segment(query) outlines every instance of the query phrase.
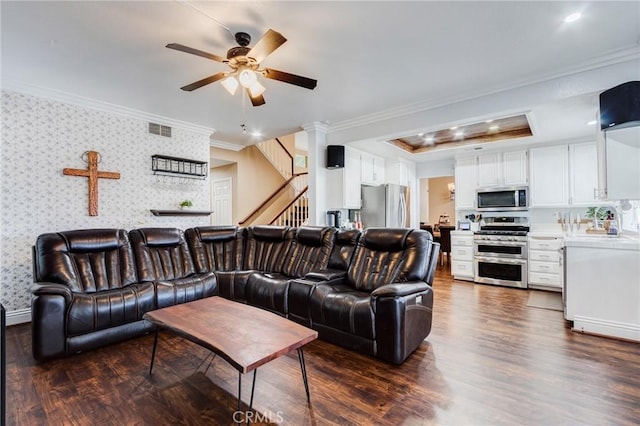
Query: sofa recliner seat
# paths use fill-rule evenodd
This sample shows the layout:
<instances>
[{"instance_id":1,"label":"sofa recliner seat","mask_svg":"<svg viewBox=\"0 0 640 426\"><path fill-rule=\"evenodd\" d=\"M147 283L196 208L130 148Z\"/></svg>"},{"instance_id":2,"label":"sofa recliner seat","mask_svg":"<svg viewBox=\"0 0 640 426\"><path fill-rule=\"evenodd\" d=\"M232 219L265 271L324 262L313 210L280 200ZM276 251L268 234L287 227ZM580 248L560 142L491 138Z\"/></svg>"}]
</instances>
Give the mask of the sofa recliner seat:
<instances>
[{"instance_id":1,"label":"sofa recliner seat","mask_svg":"<svg viewBox=\"0 0 640 426\"><path fill-rule=\"evenodd\" d=\"M316 270L321 271L326 269L333 245L336 228L332 227L317 227L303 226L288 232L288 238L291 238L280 270L269 272L256 272L250 275L247 282L246 290L247 300L249 304L260 307L283 316L287 316L289 312L288 293L290 283L292 279L303 277L307 274Z\"/></svg>"},{"instance_id":2,"label":"sofa recliner seat","mask_svg":"<svg viewBox=\"0 0 640 426\"><path fill-rule=\"evenodd\" d=\"M153 283L156 289L156 308L161 308L200 299L218 294L218 287L215 274L211 272L197 273L187 244L182 230L175 228L141 228L130 231L130 236L134 252L140 281Z\"/></svg>"},{"instance_id":3,"label":"sofa recliner seat","mask_svg":"<svg viewBox=\"0 0 640 426\"><path fill-rule=\"evenodd\" d=\"M362 232L345 277L316 284L310 298L311 327L318 331L321 338L380 358L395 364L402 363L419 345L430 332L431 326L433 299L432 288L423 280L428 274L427 269L433 245L430 234L421 230L378 228L369 228Z\"/></svg>"},{"instance_id":4,"label":"sofa recliner seat","mask_svg":"<svg viewBox=\"0 0 640 426\"><path fill-rule=\"evenodd\" d=\"M141 317L146 313L156 308L155 290L153 282L143 282L138 279L133 252L127 232L121 229L92 229L43 234L39 236L34 247L33 265L35 283L32 288L32 351L35 359L42 360L67 355L95 348L147 333L152 329L151 325Z\"/></svg>"}]
</instances>

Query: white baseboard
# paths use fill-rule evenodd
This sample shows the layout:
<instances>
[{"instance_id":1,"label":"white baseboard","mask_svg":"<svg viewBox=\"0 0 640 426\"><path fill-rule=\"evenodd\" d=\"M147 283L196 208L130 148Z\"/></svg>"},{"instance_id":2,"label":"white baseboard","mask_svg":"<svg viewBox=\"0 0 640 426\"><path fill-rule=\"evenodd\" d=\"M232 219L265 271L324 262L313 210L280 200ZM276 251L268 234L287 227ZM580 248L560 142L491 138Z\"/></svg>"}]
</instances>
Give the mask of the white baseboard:
<instances>
[{"instance_id":1,"label":"white baseboard","mask_svg":"<svg viewBox=\"0 0 640 426\"><path fill-rule=\"evenodd\" d=\"M31 308L26 308L18 310L10 311L6 312L6 325L9 326L24 323L31 322Z\"/></svg>"},{"instance_id":2,"label":"white baseboard","mask_svg":"<svg viewBox=\"0 0 640 426\"><path fill-rule=\"evenodd\" d=\"M582 332L614 337L640 342L640 325L605 320L574 315L574 319L573 330Z\"/></svg>"}]
</instances>

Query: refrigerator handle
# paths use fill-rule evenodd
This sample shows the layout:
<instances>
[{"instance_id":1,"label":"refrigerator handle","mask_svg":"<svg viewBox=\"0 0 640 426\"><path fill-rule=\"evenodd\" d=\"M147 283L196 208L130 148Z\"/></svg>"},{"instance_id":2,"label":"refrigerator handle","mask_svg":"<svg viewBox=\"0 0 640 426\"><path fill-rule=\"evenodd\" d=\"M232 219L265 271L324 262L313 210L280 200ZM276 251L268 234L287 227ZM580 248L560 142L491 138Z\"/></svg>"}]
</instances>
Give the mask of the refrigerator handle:
<instances>
[{"instance_id":1,"label":"refrigerator handle","mask_svg":"<svg viewBox=\"0 0 640 426\"><path fill-rule=\"evenodd\" d=\"M406 227L405 221L406 217L406 205L404 192L400 194L399 213L400 223L400 227Z\"/></svg>"}]
</instances>

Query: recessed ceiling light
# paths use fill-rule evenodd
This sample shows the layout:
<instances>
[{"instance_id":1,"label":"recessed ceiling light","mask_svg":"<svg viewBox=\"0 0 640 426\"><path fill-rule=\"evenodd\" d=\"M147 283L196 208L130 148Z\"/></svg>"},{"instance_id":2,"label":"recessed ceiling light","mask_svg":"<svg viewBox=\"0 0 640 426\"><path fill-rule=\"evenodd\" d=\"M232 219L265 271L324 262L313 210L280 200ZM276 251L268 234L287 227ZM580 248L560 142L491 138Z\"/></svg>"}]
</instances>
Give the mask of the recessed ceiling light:
<instances>
[{"instance_id":1,"label":"recessed ceiling light","mask_svg":"<svg viewBox=\"0 0 640 426\"><path fill-rule=\"evenodd\" d=\"M488 119L490 120L486 120L485 123L490 123L494 121L493 119Z\"/></svg>"},{"instance_id":2,"label":"recessed ceiling light","mask_svg":"<svg viewBox=\"0 0 640 426\"><path fill-rule=\"evenodd\" d=\"M586 124L590 126L596 125L597 124L597 120L590 120L592 121L588 121Z\"/></svg>"},{"instance_id":3,"label":"recessed ceiling light","mask_svg":"<svg viewBox=\"0 0 640 426\"><path fill-rule=\"evenodd\" d=\"M260 137L263 135L259 132L255 131L251 133L251 136L256 137Z\"/></svg>"},{"instance_id":4,"label":"recessed ceiling light","mask_svg":"<svg viewBox=\"0 0 640 426\"><path fill-rule=\"evenodd\" d=\"M433 143L434 141L435 140L433 135L429 135L429 136L424 137L424 141L428 143Z\"/></svg>"},{"instance_id":5,"label":"recessed ceiling light","mask_svg":"<svg viewBox=\"0 0 640 426\"><path fill-rule=\"evenodd\" d=\"M454 131L459 128L457 127L459 126L454 126L449 128L451 129L450 130Z\"/></svg>"},{"instance_id":6,"label":"recessed ceiling light","mask_svg":"<svg viewBox=\"0 0 640 426\"><path fill-rule=\"evenodd\" d=\"M422 132L417 134L419 135L417 136L421 137L424 136L424 133Z\"/></svg>"},{"instance_id":7,"label":"recessed ceiling light","mask_svg":"<svg viewBox=\"0 0 640 426\"><path fill-rule=\"evenodd\" d=\"M581 14L580 12L576 12L571 14L566 17L565 17L564 21L565 23L569 23L574 22L580 19L582 15Z\"/></svg>"},{"instance_id":8,"label":"recessed ceiling light","mask_svg":"<svg viewBox=\"0 0 640 426\"><path fill-rule=\"evenodd\" d=\"M458 138L462 138L464 136L464 132L462 131L459 131L455 132L455 137Z\"/></svg>"},{"instance_id":9,"label":"recessed ceiling light","mask_svg":"<svg viewBox=\"0 0 640 426\"><path fill-rule=\"evenodd\" d=\"M487 128L491 131L497 131L499 129L499 125L492 125Z\"/></svg>"}]
</instances>

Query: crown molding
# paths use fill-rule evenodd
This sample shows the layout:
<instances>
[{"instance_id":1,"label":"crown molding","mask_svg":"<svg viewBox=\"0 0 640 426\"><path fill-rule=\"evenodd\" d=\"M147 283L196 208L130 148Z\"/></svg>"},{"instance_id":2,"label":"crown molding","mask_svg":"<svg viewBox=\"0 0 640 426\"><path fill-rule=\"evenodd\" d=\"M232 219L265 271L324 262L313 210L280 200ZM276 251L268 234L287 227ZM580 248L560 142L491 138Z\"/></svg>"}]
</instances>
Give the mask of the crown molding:
<instances>
[{"instance_id":1,"label":"crown molding","mask_svg":"<svg viewBox=\"0 0 640 426\"><path fill-rule=\"evenodd\" d=\"M210 138L210 146L222 149L229 150L237 152L240 151L245 148L245 146L231 143Z\"/></svg>"},{"instance_id":2,"label":"crown molding","mask_svg":"<svg viewBox=\"0 0 640 426\"><path fill-rule=\"evenodd\" d=\"M302 128L305 132L309 132L314 131L327 134L329 128L328 124L324 122L313 122L311 123L305 124L301 126Z\"/></svg>"},{"instance_id":3,"label":"crown molding","mask_svg":"<svg viewBox=\"0 0 640 426\"><path fill-rule=\"evenodd\" d=\"M144 121L148 121L195 133L209 137L215 132L215 129L142 111L66 92L55 89L47 88L13 80L2 80L2 90L7 90L63 103L70 104L100 111L119 115Z\"/></svg>"},{"instance_id":4,"label":"crown molding","mask_svg":"<svg viewBox=\"0 0 640 426\"><path fill-rule=\"evenodd\" d=\"M328 126L327 133L332 133L357 127L369 125L377 122L397 118L416 113L482 97L539 83L605 67L640 59L640 46L633 44L616 50L592 60L586 61L574 66L562 69L549 73L541 74L514 82L506 86L497 86L486 89L424 101L388 109L352 119L337 122Z\"/></svg>"}]
</instances>

